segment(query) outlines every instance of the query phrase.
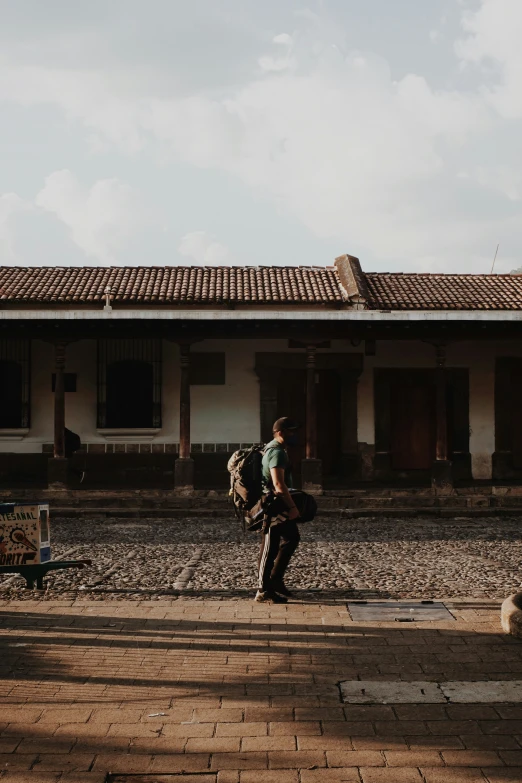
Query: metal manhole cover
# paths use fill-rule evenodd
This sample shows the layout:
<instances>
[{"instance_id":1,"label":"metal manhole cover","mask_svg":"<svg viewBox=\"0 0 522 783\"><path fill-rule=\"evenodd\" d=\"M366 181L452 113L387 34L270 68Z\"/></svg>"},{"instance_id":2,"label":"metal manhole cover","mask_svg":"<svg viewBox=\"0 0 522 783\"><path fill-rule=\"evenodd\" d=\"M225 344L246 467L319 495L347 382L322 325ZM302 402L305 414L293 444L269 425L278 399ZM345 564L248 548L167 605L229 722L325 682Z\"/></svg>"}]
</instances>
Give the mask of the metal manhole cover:
<instances>
[{"instance_id":1,"label":"metal manhole cover","mask_svg":"<svg viewBox=\"0 0 522 783\"><path fill-rule=\"evenodd\" d=\"M217 773L205 772L180 772L178 773L165 773L159 774L143 773L116 774L109 773L105 779L105 783L174 783L179 780L182 783L216 783L217 779Z\"/></svg>"},{"instance_id":2,"label":"metal manhole cover","mask_svg":"<svg viewBox=\"0 0 522 783\"><path fill-rule=\"evenodd\" d=\"M355 601L346 603L352 619L359 622L410 622L433 621L454 621L455 619L443 603L425 600L427 601Z\"/></svg>"}]
</instances>

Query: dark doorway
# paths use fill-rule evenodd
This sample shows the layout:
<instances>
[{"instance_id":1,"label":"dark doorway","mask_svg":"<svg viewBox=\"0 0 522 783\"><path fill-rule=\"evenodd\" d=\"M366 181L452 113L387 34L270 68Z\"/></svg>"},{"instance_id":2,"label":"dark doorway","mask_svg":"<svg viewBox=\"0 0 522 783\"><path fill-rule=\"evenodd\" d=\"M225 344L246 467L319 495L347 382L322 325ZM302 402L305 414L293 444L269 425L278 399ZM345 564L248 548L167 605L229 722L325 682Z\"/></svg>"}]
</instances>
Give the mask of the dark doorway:
<instances>
[{"instance_id":1,"label":"dark doorway","mask_svg":"<svg viewBox=\"0 0 522 783\"><path fill-rule=\"evenodd\" d=\"M317 441L318 457L323 463L323 475L328 476L336 476L340 469L342 429L341 412L341 380L336 370L320 369L315 372L316 384L317 422ZM305 458L306 390L306 370L296 369L289 369L280 371L277 390L277 419L281 416L290 416L303 424L299 437L299 445L289 448L289 453L292 464L292 472L295 484L300 483L301 460Z\"/></svg>"},{"instance_id":2,"label":"dark doorway","mask_svg":"<svg viewBox=\"0 0 522 783\"><path fill-rule=\"evenodd\" d=\"M154 410L154 402L153 365L147 362L132 360L123 360L111 364L107 367L106 416L106 427L111 428L149 428L153 426Z\"/></svg>"},{"instance_id":3,"label":"dark doorway","mask_svg":"<svg viewBox=\"0 0 522 783\"><path fill-rule=\"evenodd\" d=\"M317 433L318 455L323 464L323 473L327 476L339 476L342 440L341 395L341 380L339 374L334 370L326 369L316 372L317 426Z\"/></svg>"},{"instance_id":4,"label":"dark doorway","mask_svg":"<svg viewBox=\"0 0 522 783\"><path fill-rule=\"evenodd\" d=\"M23 417L23 368L19 363L12 361L5 360L0 362L0 428L21 428Z\"/></svg>"},{"instance_id":5,"label":"dark doorway","mask_svg":"<svg viewBox=\"0 0 522 783\"><path fill-rule=\"evenodd\" d=\"M497 467L497 475L501 478L510 470L521 471L522 465L522 358L516 357L499 357L496 363L495 390L495 447Z\"/></svg>"},{"instance_id":6,"label":"dark doorway","mask_svg":"<svg viewBox=\"0 0 522 783\"><path fill-rule=\"evenodd\" d=\"M295 486L301 486L301 461L305 456L305 433L306 411L306 370L290 369L280 371L277 388L277 411L275 419L285 416L290 416L303 425L300 432L298 445L288 447L288 453L290 458L292 479Z\"/></svg>"},{"instance_id":7,"label":"dark doorway","mask_svg":"<svg viewBox=\"0 0 522 783\"><path fill-rule=\"evenodd\" d=\"M411 373L406 372L398 374L391 384L391 467L396 470L429 470L435 457L436 415L436 403L435 386L433 376L418 371Z\"/></svg>"},{"instance_id":8,"label":"dark doorway","mask_svg":"<svg viewBox=\"0 0 522 783\"><path fill-rule=\"evenodd\" d=\"M511 375L512 397L511 416L512 414L512 443L513 467L518 470L522 469L522 362L517 362L513 368Z\"/></svg>"},{"instance_id":9,"label":"dark doorway","mask_svg":"<svg viewBox=\"0 0 522 783\"><path fill-rule=\"evenodd\" d=\"M436 435L436 370L428 369L375 369L375 411L376 469L380 478L394 477L394 471L411 473L410 478L429 479L432 463L435 459ZM460 480L470 477L469 432L469 373L467 368L447 368L446 373L446 395L449 456L454 466L454 476Z\"/></svg>"}]
</instances>

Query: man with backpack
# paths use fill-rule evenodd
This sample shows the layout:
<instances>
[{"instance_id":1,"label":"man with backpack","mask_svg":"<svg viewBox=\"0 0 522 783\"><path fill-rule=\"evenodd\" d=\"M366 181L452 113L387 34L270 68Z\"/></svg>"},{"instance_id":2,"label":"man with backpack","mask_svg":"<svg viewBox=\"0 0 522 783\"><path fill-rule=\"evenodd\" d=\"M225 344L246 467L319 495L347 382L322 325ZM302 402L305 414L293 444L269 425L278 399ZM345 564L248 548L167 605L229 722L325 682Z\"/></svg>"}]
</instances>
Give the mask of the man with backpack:
<instances>
[{"instance_id":1,"label":"man with backpack","mask_svg":"<svg viewBox=\"0 0 522 783\"><path fill-rule=\"evenodd\" d=\"M299 543L300 536L296 520L300 517L300 513L293 499L289 488L292 482L289 470L290 463L286 447L295 444L299 425L288 417L282 417L273 424L274 439L266 445L262 460L262 496L273 495L280 510L273 514L268 514L263 528L261 546L258 565L258 589L255 600L261 602L280 604L285 603L291 594L284 583L284 574Z\"/></svg>"},{"instance_id":2,"label":"man with backpack","mask_svg":"<svg viewBox=\"0 0 522 783\"><path fill-rule=\"evenodd\" d=\"M273 440L266 445L257 444L234 452L226 465L230 475L230 495L237 517L242 520L243 530L262 531L262 541L258 564L258 588L255 601L269 603L285 603L291 594L284 584L284 574L299 543L300 538L297 522L304 523L314 520L317 510L317 504L313 496L302 491L291 489L290 464L286 447L295 443L298 425L288 417L282 417L276 421L273 427Z\"/></svg>"}]
</instances>

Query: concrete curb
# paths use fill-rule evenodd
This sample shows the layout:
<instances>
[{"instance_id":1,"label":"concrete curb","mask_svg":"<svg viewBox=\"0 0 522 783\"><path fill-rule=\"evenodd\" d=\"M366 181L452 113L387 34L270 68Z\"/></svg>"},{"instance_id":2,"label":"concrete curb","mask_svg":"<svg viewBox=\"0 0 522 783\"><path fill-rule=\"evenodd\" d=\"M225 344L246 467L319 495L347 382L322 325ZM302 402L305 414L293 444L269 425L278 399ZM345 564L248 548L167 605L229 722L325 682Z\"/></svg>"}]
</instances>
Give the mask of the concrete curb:
<instances>
[{"instance_id":1,"label":"concrete curb","mask_svg":"<svg viewBox=\"0 0 522 783\"><path fill-rule=\"evenodd\" d=\"M504 631L518 638L522 638L522 591L508 597L503 603L501 609L501 624Z\"/></svg>"}]
</instances>

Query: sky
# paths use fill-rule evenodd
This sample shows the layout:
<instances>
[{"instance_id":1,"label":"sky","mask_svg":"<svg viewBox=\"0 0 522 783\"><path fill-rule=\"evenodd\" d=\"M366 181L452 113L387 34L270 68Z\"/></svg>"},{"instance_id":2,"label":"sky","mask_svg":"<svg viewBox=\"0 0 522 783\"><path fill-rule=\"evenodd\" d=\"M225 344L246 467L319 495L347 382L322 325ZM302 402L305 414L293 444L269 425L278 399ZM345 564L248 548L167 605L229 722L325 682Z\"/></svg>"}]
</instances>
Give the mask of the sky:
<instances>
[{"instance_id":1,"label":"sky","mask_svg":"<svg viewBox=\"0 0 522 783\"><path fill-rule=\"evenodd\" d=\"M522 0L180 0L0 0L0 265L94 266L99 265L329 265L343 252L358 256L365 271L490 273L497 246L496 274L522 268Z\"/></svg>"}]
</instances>

